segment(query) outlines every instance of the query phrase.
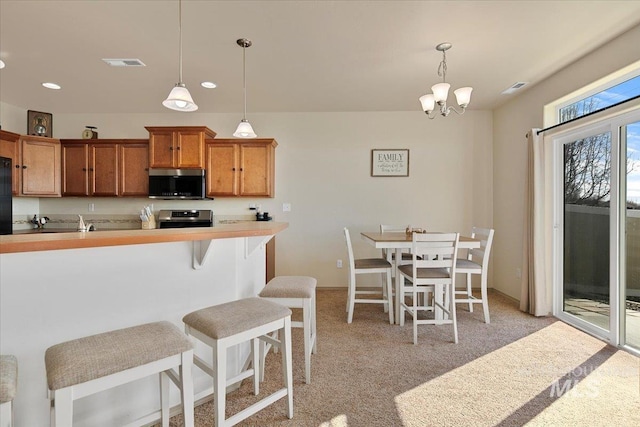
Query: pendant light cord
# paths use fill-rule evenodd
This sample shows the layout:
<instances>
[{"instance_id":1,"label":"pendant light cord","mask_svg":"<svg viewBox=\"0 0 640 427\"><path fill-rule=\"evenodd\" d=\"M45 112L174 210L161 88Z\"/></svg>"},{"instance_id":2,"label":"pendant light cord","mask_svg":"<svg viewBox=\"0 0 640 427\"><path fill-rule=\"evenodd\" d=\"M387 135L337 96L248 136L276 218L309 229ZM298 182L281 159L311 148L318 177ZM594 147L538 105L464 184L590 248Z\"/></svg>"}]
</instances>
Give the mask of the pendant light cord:
<instances>
[{"instance_id":1,"label":"pendant light cord","mask_svg":"<svg viewBox=\"0 0 640 427\"><path fill-rule=\"evenodd\" d=\"M243 46L243 82L244 102L244 108L243 119L246 120L246 107L247 103L246 99L246 48L247 47Z\"/></svg>"},{"instance_id":2,"label":"pendant light cord","mask_svg":"<svg viewBox=\"0 0 640 427\"><path fill-rule=\"evenodd\" d=\"M182 24L181 9L182 11L181 4L182 0L179 0L179 83L183 83L182 72Z\"/></svg>"}]
</instances>

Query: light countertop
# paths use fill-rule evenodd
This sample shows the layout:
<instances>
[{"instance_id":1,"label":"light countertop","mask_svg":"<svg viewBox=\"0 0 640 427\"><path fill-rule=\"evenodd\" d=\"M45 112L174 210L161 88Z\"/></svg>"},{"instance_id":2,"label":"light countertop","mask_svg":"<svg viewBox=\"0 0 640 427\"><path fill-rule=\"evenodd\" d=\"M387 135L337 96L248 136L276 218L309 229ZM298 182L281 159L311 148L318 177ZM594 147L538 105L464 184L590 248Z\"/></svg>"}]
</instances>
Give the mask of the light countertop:
<instances>
[{"instance_id":1,"label":"light countertop","mask_svg":"<svg viewBox=\"0 0 640 427\"><path fill-rule=\"evenodd\" d=\"M45 232L35 232L0 236L0 254L82 248L158 243L182 241L207 240L246 237L274 235L288 227L288 223L267 221L247 221L230 224L220 224L213 227L204 227L143 230L110 230L87 232Z\"/></svg>"}]
</instances>

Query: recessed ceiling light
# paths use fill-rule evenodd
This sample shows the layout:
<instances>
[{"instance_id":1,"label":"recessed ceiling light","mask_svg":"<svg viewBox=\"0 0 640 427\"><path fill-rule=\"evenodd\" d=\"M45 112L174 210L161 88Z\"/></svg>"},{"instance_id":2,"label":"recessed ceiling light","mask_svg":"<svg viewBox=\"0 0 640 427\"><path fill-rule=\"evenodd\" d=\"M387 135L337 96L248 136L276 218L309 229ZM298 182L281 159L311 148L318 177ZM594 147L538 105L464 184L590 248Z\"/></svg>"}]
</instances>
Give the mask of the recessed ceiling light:
<instances>
[{"instance_id":1,"label":"recessed ceiling light","mask_svg":"<svg viewBox=\"0 0 640 427\"><path fill-rule=\"evenodd\" d=\"M46 88L57 90L61 89L61 85L60 87L58 84L50 82L45 82L41 84Z\"/></svg>"},{"instance_id":2,"label":"recessed ceiling light","mask_svg":"<svg viewBox=\"0 0 640 427\"><path fill-rule=\"evenodd\" d=\"M217 85L213 82L207 81L203 81L205 82L201 82L201 86L208 89L212 89L217 87Z\"/></svg>"},{"instance_id":3,"label":"recessed ceiling light","mask_svg":"<svg viewBox=\"0 0 640 427\"><path fill-rule=\"evenodd\" d=\"M5 64L4 61L0 60L0 69L1 69L5 68Z\"/></svg>"}]
</instances>

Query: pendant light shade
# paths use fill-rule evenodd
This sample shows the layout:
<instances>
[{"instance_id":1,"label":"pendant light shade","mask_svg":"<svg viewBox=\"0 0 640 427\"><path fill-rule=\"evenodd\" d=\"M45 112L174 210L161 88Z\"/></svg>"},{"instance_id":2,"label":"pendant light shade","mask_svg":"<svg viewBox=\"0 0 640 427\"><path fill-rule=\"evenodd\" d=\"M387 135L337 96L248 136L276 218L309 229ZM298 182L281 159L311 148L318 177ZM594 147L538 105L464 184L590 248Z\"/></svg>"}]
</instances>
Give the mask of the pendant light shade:
<instances>
[{"instance_id":1,"label":"pendant light shade","mask_svg":"<svg viewBox=\"0 0 640 427\"><path fill-rule=\"evenodd\" d=\"M198 107L194 102L189 92L183 83L177 83L175 87L171 91L167 99L163 101L163 105L168 108L174 110L188 112L192 111L196 111Z\"/></svg>"},{"instance_id":2,"label":"pendant light shade","mask_svg":"<svg viewBox=\"0 0 640 427\"><path fill-rule=\"evenodd\" d=\"M178 111L187 112L197 111L198 107L194 102L188 90L182 80L182 30L181 7L181 0L179 0L179 81L170 92L168 97L163 101L163 105L167 108Z\"/></svg>"},{"instance_id":3,"label":"pendant light shade","mask_svg":"<svg viewBox=\"0 0 640 427\"><path fill-rule=\"evenodd\" d=\"M243 138L256 138L257 136L254 131L250 123L246 119L242 119L233 135L234 137Z\"/></svg>"},{"instance_id":4,"label":"pendant light shade","mask_svg":"<svg viewBox=\"0 0 640 427\"><path fill-rule=\"evenodd\" d=\"M257 136L249 122L246 117L246 104L247 106L246 97L246 57L245 55L246 49L252 45L252 42L247 39L243 38L236 41L239 46L243 48L243 82L244 104L244 111L243 118L239 124L236 130L233 134L234 137L241 138L256 138Z\"/></svg>"}]
</instances>

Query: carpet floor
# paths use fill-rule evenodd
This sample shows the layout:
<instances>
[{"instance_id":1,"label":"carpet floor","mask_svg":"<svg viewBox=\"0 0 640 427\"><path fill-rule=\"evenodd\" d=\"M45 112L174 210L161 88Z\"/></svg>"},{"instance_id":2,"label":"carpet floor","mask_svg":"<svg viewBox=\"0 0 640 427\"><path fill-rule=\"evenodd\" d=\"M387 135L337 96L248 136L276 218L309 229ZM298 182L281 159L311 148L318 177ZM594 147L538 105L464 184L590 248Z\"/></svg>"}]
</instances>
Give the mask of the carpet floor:
<instances>
[{"instance_id":1,"label":"carpet floor","mask_svg":"<svg viewBox=\"0 0 640 427\"><path fill-rule=\"evenodd\" d=\"M458 305L459 344L453 344L452 326L419 325L418 345L413 345L410 315L404 327L389 324L381 305L367 304L356 305L353 324L346 324L346 290L317 290L318 353L312 356L312 384L304 384L304 362L301 329L293 329L294 418L290 420L286 417L286 404L284 398L242 422L240 426L383 427L468 426L587 426L599 425L640 426L640 359L605 343L553 318L535 318L519 311L514 302L497 293L490 293L491 324L485 324L479 304L471 314L463 303ZM227 395L227 417L282 386L279 354L270 353L267 358L266 377L258 397L253 396L251 380L245 380L241 387ZM213 402L208 402L196 407L196 427L213 426ZM180 415L171 419L171 426L182 426Z\"/></svg>"}]
</instances>

